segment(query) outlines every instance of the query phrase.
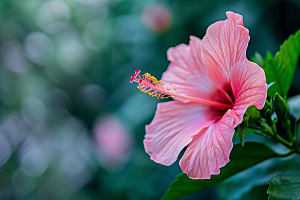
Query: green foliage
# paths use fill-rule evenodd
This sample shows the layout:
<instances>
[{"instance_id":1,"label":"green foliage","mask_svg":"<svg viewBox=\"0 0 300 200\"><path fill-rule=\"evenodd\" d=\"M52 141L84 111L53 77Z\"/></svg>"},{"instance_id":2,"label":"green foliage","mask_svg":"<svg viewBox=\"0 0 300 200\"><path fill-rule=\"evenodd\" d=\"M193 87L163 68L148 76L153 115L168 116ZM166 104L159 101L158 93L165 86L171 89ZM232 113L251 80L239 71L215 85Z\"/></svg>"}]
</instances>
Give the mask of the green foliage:
<instances>
[{"instance_id":1,"label":"green foliage","mask_svg":"<svg viewBox=\"0 0 300 200\"><path fill-rule=\"evenodd\" d=\"M255 52L253 57L251 57L251 61L256 63L261 67L265 66L265 60L262 55L258 52Z\"/></svg>"},{"instance_id":2,"label":"green foliage","mask_svg":"<svg viewBox=\"0 0 300 200\"><path fill-rule=\"evenodd\" d=\"M272 100L271 103L267 100L266 99L265 104L262 110L260 110L260 112L263 118L268 119L271 117L272 113Z\"/></svg>"},{"instance_id":3,"label":"green foliage","mask_svg":"<svg viewBox=\"0 0 300 200\"><path fill-rule=\"evenodd\" d=\"M247 115L245 115L241 124L239 125L238 130L240 141L242 146L244 146L245 138L247 132L248 122L249 116Z\"/></svg>"},{"instance_id":4,"label":"green foliage","mask_svg":"<svg viewBox=\"0 0 300 200\"><path fill-rule=\"evenodd\" d=\"M245 115L249 115L252 119L259 119L261 115L260 114L259 110L253 105L254 106L251 106L246 110Z\"/></svg>"},{"instance_id":5,"label":"green foliage","mask_svg":"<svg viewBox=\"0 0 300 200\"><path fill-rule=\"evenodd\" d=\"M240 144L235 144L230 155L230 162L220 170L220 174L211 176L211 179L202 179L196 180L188 178L186 174L182 174L176 177L176 180L172 182L169 188L162 199L165 200L177 199L188 195L206 188L222 181L233 175L237 174L239 172L252 166L269 158L279 155L263 144L255 142L247 142L243 148Z\"/></svg>"},{"instance_id":6,"label":"green foliage","mask_svg":"<svg viewBox=\"0 0 300 200\"><path fill-rule=\"evenodd\" d=\"M280 47L280 51L276 53L274 58L268 51L266 55L265 63L262 62L258 55L254 59L258 61L258 63L264 63L260 66L264 69L266 76L266 80L268 84L272 82L277 82L268 89L268 96L273 97L277 91L281 96L285 96L288 93L292 80L298 61L300 50L300 29L295 34L290 36Z\"/></svg>"},{"instance_id":7,"label":"green foliage","mask_svg":"<svg viewBox=\"0 0 300 200\"><path fill-rule=\"evenodd\" d=\"M255 52L254 54L255 55L251 57L251 61L257 63L260 67L265 68L266 64L266 62L269 58L273 58L274 57L272 53L271 51L270 53L269 49L266 53L266 55L264 59L263 57L259 52Z\"/></svg>"},{"instance_id":8,"label":"green foliage","mask_svg":"<svg viewBox=\"0 0 300 200\"><path fill-rule=\"evenodd\" d=\"M270 186L267 191L267 194L269 194L269 200L299 200L300 198L300 175L287 176L287 175L284 176L280 175L276 175L270 180L269 184Z\"/></svg>"},{"instance_id":9,"label":"green foliage","mask_svg":"<svg viewBox=\"0 0 300 200\"><path fill-rule=\"evenodd\" d=\"M274 101L273 106L275 111L278 117L279 118L284 121L288 119L290 115L290 109L288 104L284 98L282 97L276 92L274 98L273 103Z\"/></svg>"},{"instance_id":10,"label":"green foliage","mask_svg":"<svg viewBox=\"0 0 300 200\"><path fill-rule=\"evenodd\" d=\"M290 174L299 173L300 165L300 155L294 154L286 158L277 158L269 159L252 167L241 172L227 179L218 185L218 190L219 198L223 200L234 199L244 199L247 195L247 199L252 199L248 197L250 191L251 194L254 188L263 186L268 184L268 183L272 177L278 174ZM259 193L255 199L256 199L263 194ZM263 192L263 193L267 193L266 192L267 187Z\"/></svg>"}]
</instances>

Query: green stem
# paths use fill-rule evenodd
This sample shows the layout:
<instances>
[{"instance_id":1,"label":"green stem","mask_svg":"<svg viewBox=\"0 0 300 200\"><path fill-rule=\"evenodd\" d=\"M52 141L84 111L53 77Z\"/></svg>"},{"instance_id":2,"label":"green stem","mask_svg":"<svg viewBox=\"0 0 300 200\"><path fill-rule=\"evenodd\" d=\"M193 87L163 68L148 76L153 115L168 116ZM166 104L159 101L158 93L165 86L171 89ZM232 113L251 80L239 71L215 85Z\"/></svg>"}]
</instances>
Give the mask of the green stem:
<instances>
[{"instance_id":1,"label":"green stem","mask_svg":"<svg viewBox=\"0 0 300 200\"><path fill-rule=\"evenodd\" d=\"M299 130L300 120L300 116L295 122L295 127L294 134L293 143L297 144L296 145L297 147L298 140Z\"/></svg>"},{"instance_id":2,"label":"green stem","mask_svg":"<svg viewBox=\"0 0 300 200\"><path fill-rule=\"evenodd\" d=\"M248 124L248 128L255 129L253 130L258 130L262 131L261 127L250 125L252 124Z\"/></svg>"},{"instance_id":3,"label":"green stem","mask_svg":"<svg viewBox=\"0 0 300 200\"><path fill-rule=\"evenodd\" d=\"M272 134L275 136L276 135L278 135L277 132L276 124L272 122L274 121L270 118L267 120L267 122L271 127Z\"/></svg>"},{"instance_id":4,"label":"green stem","mask_svg":"<svg viewBox=\"0 0 300 200\"><path fill-rule=\"evenodd\" d=\"M282 125L283 127L286 131L290 141L295 149L297 149L297 144L293 142L294 140L293 135L291 129L291 124L289 119L288 119L284 121L283 121Z\"/></svg>"},{"instance_id":5,"label":"green stem","mask_svg":"<svg viewBox=\"0 0 300 200\"><path fill-rule=\"evenodd\" d=\"M268 123L263 123L261 124L264 129L264 132L270 136L271 138L287 147L287 148L292 149L293 149L293 147L291 143L281 137L277 132L276 124L273 123L272 119L268 119L267 122Z\"/></svg>"},{"instance_id":6,"label":"green stem","mask_svg":"<svg viewBox=\"0 0 300 200\"><path fill-rule=\"evenodd\" d=\"M291 143L284 139L280 136L277 134L272 138L279 142L285 146L290 149L293 149L293 145L292 147Z\"/></svg>"},{"instance_id":7,"label":"green stem","mask_svg":"<svg viewBox=\"0 0 300 200\"><path fill-rule=\"evenodd\" d=\"M256 131L254 131L254 133L260 136L271 138L270 137L269 135L265 133L261 133Z\"/></svg>"},{"instance_id":8,"label":"green stem","mask_svg":"<svg viewBox=\"0 0 300 200\"><path fill-rule=\"evenodd\" d=\"M272 133L274 137L273 138L277 141L284 145L285 146L290 149L294 149L293 148L292 144L280 136L277 132L276 124L273 123L272 119L268 119L267 121L270 126L271 124L271 127ZM290 126L289 127L289 128L285 130L287 130L287 133L289 129L290 133L288 133L290 140L291 139L290 137L292 134L290 129ZM289 121L288 119L287 126ZM289 122L289 126L290 124Z\"/></svg>"},{"instance_id":9,"label":"green stem","mask_svg":"<svg viewBox=\"0 0 300 200\"><path fill-rule=\"evenodd\" d=\"M294 147L296 148L296 152L300 154L300 147L298 145L299 127L300 123L300 117L298 117L298 118L295 122L294 138L293 139Z\"/></svg>"},{"instance_id":10,"label":"green stem","mask_svg":"<svg viewBox=\"0 0 300 200\"><path fill-rule=\"evenodd\" d=\"M280 136L277 132L276 124L274 123L273 123L272 119L267 119L267 121L260 124L261 128L256 126L251 126L253 125L249 124L248 127L258 131L254 131L255 134L262 136L267 137L276 141L280 143L286 147L290 149L290 150L288 153L281 156L282 157L289 155L295 152L299 154L300 154L300 147L294 145L294 141L293 143L286 140ZM286 129L290 138L291 134L292 135L290 128L286 127L287 129ZM296 124L296 125L299 131L300 117L299 119ZM295 136L292 141L293 141L298 139L298 134L295 134ZM288 122L287 124L284 125L288 125ZM289 134L288 129L290 132Z\"/></svg>"}]
</instances>

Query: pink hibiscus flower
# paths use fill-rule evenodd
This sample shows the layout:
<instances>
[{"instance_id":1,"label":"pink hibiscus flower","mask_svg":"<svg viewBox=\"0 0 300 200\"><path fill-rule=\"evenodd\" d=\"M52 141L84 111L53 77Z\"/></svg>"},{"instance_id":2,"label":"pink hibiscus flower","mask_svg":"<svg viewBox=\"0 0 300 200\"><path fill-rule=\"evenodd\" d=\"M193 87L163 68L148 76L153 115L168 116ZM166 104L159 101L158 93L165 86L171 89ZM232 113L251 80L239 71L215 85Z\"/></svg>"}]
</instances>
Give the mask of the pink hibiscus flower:
<instances>
[{"instance_id":1,"label":"pink hibiscus flower","mask_svg":"<svg viewBox=\"0 0 300 200\"><path fill-rule=\"evenodd\" d=\"M183 172L193 179L209 179L212 174L220 174L220 168L229 163L229 155L233 146L232 139L235 127L242 122L244 113L249 106L254 105L259 109L263 108L267 93L267 86L264 72L258 65L247 60L246 51L249 39L249 32L243 25L242 15L227 11L228 20L215 22L208 28L206 34L202 40L191 36L189 45L182 44L168 50L168 59L171 63L161 79L166 83L157 80L148 73L141 77L139 69L132 77L131 82L138 82L142 91L159 98L174 97L174 101L159 103L153 120L150 125L146 125L146 133L144 141L145 150L155 162L168 166L175 162L182 149L187 146L186 150L180 161L180 165Z\"/></svg>"}]
</instances>

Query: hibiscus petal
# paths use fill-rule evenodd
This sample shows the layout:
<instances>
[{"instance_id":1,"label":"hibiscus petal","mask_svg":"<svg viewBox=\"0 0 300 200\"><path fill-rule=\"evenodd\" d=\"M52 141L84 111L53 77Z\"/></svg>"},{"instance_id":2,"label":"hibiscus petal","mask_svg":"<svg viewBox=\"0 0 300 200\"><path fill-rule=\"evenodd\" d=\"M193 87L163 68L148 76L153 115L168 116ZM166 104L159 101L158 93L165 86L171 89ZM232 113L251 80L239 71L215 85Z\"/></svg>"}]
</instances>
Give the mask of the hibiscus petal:
<instances>
[{"instance_id":1,"label":"hibiscus petal","mask_svg":"<svg viewBox=\"0 0 300 200\"><path fill-rule=\"evenodd\" d=\"M170 60L171 62L167 70L162 77L162 81L174 84L179 94L185 95L193 97L207 98L207 94L211 93L210 81L205 74L205 69L202 64L200 52L199 50L201 45L201 39L194 37L190 37L190 45L182 44L175 47L169 49L167 53L169 62Z\"/></svg>"},{"instance_id":2,"label":"hibiscus petal","mask_svg":"<svg viewBox=\"0 0 300 200\"><path fill-rule=\"evenodd\" d=\"M172 83L176 88L178 94L199 98L223 102L226 97L224 97L224 92L219 90L221 89L216 86L214 82L207 77L206 72L206 66L205 68L202 62L201 45L201 41L198 37L191 36L189 45L181 44L175 47L168 50L168 58L171 62L167 70L162 77L162 81L165 82ZM176 98L176 99L184 102L188 102L187 100Z\"/></svg>"},{"instance_id":3,"label":"hibiscus petal","mask_svg":"<svg viewBox=\"0 0 300 200\"><path fill-rule=\"evenodd\" d=\"M231 78L231 69L234 65L236 63L241 60L246 59L246 49L250 38L248 29L243 26L242 16L231 12L226 13L228 19L224 21L219 21L209 26L206 33L202 41L202 60L203 64L207 67L207 74L219 87L223 88L224 85L230 82Z\"/></svg>"},{"instance_id":4,"label":"hibiscus petal","mask_svg":"<svg viewBox=\"0 0 300 200\"><path fill-rule=\"evenodd\" d=\"M146 133L144 141L145 150L151 157L151 159L158 163L165 165L170 165L175 162L181 150L192 141L192 136L198 134L203 128L208 126L222 116L222 113L218 112L218 110L198 103L183 103L179 101L173 101L171 102L159 103L156 111L155 116L151 124L146 126Z\"/></svg>"},{"instance_id":5,"label":"hibiscus petal","mask_svg":"<svg viewBox=\"0 0 300 200\"><path fill-rule=\"evenodd\" d=\"M212 124L207 128L203 129L200 133L193 137L193 141L189 145L180 161L180 165L183 172L187 174L190 178L197 179L209 179L212 174L220 174L220 168L226 165L229 161L229 155L233 146L232 142L232 138L234 133L232 112L230 109L220 120Z\"/></svg>"},{"instance_id":6,"label":"hibiscus petal","mask_svg":"<svg viewBox=\"0 0 300 200\"><path fill-rule=\"evenodd\" d=\"M233 108L235 118L234 122L234 126L238 125L243 120L243 116L246 110L250 106L255 105L258 109L262 109L265 103L267 96L267 87L265 74L262 68L261 68L256 64L245 59L245 60L237 63L232 69L231 75L232 80L231 85L235 99L235 104Z\"/></svg>"}]
</instances>

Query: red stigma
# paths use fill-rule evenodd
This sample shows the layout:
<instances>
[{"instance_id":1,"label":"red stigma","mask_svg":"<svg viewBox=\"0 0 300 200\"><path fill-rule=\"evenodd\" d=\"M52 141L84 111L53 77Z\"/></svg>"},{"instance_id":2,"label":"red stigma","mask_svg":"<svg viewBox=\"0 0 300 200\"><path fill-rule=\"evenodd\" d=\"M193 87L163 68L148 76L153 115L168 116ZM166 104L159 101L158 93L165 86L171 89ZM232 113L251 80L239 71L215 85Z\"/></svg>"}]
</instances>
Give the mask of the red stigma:
<instances>
[{"instance_id":1,"label":"red stigma","mask_svg":"<svg viewBox=\"0 0 300 200\"><path fill-rule=\"evenodd\" d=\"M130 80L131 84L133 82L137 82L141 84L142 82L142 78L140 74L141 71L140 70L136 70L135 72L136 73L132 75Z\"/></svg>"},{"instance_id":2,"label":"red stigma","mask_svg":"<svg viewBox=\"0 0 300 200\"><path fill-rule=\"evenodd\" d=\"M139 84L142 84L142 81L144 80L140 79L139 82Z\"/></svg>"}]
</instances>

